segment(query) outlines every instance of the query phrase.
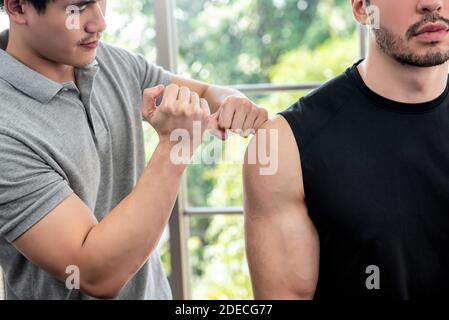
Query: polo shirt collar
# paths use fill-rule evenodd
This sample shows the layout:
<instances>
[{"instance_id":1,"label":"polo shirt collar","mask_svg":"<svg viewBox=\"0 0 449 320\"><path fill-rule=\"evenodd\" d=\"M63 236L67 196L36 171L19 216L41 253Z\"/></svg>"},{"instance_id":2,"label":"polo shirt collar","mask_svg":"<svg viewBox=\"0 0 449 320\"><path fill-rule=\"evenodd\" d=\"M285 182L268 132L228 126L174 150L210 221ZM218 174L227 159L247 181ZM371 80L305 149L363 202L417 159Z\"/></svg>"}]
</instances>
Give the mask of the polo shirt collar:
<instances>
[{"instance_id":1,"label":"polo shirt collar","mask_svg":"<svg viewBox=\"0 0 449 320\"><path fill-rule=\"evenodd\" d=\"M5 51L8 38L8 30L6 30L0 34L0 66L0 78L7 82L18 90L43 104L49 103L64 87L63 85L54 81L31 69L10 55ZM98 63L95 59L91 64L76 69L89 73L98 71Z\"/></svg>"}]
</instances>

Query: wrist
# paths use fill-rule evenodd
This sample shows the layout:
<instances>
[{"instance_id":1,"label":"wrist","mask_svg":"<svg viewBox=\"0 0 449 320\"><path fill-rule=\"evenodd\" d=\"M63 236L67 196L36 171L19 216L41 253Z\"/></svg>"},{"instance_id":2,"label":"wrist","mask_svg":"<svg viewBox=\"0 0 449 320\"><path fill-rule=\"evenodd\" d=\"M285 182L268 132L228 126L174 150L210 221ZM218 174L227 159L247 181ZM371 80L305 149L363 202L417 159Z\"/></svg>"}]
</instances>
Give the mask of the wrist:
<instances>
[{"instance_id":1,"label":"wrist","mask_svg":"<svg viewBox=\"0 0 449 320\"><path fill-rule=\"evenodd\" d=\"M192 155L192 151L182 146L182 142L173 141L161 139L157 146L153 157L162 157L164 158L163 162L170 170L174 170L182 173L186 168L190 162Z\"/></svg>"}]
</instances>

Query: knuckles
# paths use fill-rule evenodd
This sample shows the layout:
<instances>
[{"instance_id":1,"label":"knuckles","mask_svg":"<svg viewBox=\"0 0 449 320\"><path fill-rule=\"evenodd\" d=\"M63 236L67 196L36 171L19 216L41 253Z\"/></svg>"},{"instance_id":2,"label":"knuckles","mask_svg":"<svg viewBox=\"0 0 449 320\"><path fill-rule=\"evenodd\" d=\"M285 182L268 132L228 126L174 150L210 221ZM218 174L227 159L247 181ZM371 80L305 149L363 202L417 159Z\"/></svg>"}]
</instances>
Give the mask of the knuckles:
<instances>
[{"instance_id":1,"label":"knuckles","mask_svg":"<svg viewBox=\"0 0 449 320\"><path fill-rule=\"evenodd\" d=\"M178 85L174 84L170 84L167 86L167 90L172 91L172 90L175 91L179 91L179 89L180 89Z\"/></svg>"},{"instance_id":2,"label":"knuckles","mask_svg":"<svg viewBox=\"0 0 449 320\"><path fill-rule=\"evenodd\" d=\"M245 97L234 96L230 96L224 101L223 106L223 108L237 108L243 110L248 113L251 112L258 112L258 108L252 101Z\"/></svg>"}]
</instances>

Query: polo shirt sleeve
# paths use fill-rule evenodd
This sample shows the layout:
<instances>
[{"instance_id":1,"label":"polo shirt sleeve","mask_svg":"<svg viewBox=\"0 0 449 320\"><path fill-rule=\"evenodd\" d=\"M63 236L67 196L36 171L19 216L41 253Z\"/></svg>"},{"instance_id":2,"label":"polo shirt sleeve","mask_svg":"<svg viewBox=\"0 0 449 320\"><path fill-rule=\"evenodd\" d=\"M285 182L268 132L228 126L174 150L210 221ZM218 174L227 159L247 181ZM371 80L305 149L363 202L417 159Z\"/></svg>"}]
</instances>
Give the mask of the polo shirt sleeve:
<instances>
[{"instance_id":1,"label":"polo shirt sleeve","mask_svg":"<svg viewBox=\"0 0 449 320\"><path fill-rule=\"evenodd\" d=\"M162 84L166 86L171 83L171 73L159 66L148 61L146 58L139 54L136 54L133 59L138 71L138 77L140 81L142 90L160 85Z\"/></svg>"},{"instance_id":2,"label":"polo shirt sleeve","mask_svg":"<svg viewBox=\"0 0 449 320\"><path fill-rule=\"evenodd\" d=\"M97 54L97 59L100 59L104 65L120 71L119 78L122 74L126 74L134 79L137 79L139 85L142 92L146 89L157 86L161 84L166 86L170 84L172 73L162 67L155 64L147 60L143 55L131 52L125 49L110 45L102 42Z\"/></svg>"},{"instance_id":3,"label":"polo shirt sleeve","mask_svg":"<svg viewBox=\"0 0 449 320\"><path fill-rule=\"evenodd\" d=\"M11 243L23 234L43 218L73 193L67 181L44 161L40 156L22 142L10 136L0 133L0 236L4 238Z\"/></svg>"}]
</instances>

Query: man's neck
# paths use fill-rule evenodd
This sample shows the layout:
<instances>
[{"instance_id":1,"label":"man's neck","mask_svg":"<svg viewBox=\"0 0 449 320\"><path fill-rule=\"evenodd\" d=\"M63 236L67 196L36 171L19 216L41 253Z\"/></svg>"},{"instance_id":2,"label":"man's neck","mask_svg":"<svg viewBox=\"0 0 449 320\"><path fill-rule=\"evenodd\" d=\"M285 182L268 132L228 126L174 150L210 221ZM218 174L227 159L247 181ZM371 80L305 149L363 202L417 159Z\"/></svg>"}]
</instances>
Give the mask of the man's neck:
<instances>
[{"instance_id":1,"label":"man's neck","mask_svg":"<svg viewBox=\"0 0 449 320\"><path fill-rule=\"evenodd\" d=\"M10 38L8 42L8 45L5 51L19 61L33 70L54 81L62 84L69 82L75 82L75 78L74 67L72 66L62 64L58 64L48 60L43 57L36 52L34 52L25 46L21 45L20 41L13 41L10 34Z\"/></svg>"},{"instance_id":2,"label":"man's neck","mask_svg":"<svg viewBox=\"0 0 449 320\"><path fill-rule=\"evenodd\" d=\"M403 65L384 53L376 46L372 44L367 59L357 67L364 81L369 88L378 94L384 97L395 101L407 103L419 103L431 101L441 95L446 88L448 79L448 63L439 66L426 68Z\"/></svg>"}]
</instances>

